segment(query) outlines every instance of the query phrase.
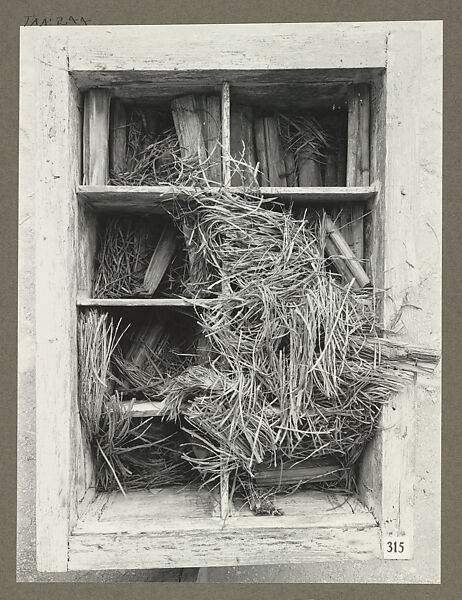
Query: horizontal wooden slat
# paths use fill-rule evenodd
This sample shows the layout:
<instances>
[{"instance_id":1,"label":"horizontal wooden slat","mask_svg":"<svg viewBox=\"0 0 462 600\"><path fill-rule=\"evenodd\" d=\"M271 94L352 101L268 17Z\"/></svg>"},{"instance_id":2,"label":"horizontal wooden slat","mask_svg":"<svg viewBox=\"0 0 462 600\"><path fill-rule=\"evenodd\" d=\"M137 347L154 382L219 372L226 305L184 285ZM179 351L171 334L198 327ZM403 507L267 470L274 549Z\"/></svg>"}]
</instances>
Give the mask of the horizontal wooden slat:
<instances>
[{"instance_id":1,"label":"horizontal wooden slat","mask_svg":"<svg viewBox=\"0 0 462 600\"><path fill-rule=\"evenodd\" d=\"M373 35L368 32L357 31L351 23L299 23L263 24L253 23L249 24L219 24L211 26L206 24L125 26L124 28L106 26L93 26L89 28L79 28L78 34L68 27L66 31L57 33L66 45L69 57L69 69L79 85L100 84L108 81L107 72L119 72L117 81L121 81L124 75L133 76L134 72L164 71L219 71L226 70L241 71L258 70L263 71L300 69L304 70L368 68L386 67L386 31L382 30Z\"/></svg>"},{"instance_id":2,"label":"horizontal wooden slat","mask_svg":"<svg viewBox=\"0 0 462 600\"><path fill-rule=\"evenodd\" d=\"M214 498L204 490L173 488L165 490L129 492L125 498L118 492L100 495L77 525L70 538L70 569L141 568L208 565L213 566L243 564L268 564L284 562L298 562L369 559L379 555L379 530L373 517L357 500L313 491L301 492L278 500L277 504L284 510L285 516L278 517L236 513L224 522L218 517L212 517Z\"/></svg>"},{"instance_id":3,"label":"horizontal wooden slat","mask_svg":"<svg viewBox=\"0 0 462 600\"><path fill-rule=\"evenodd\" d=\"M109 307L113 306L126 307L184 307L207 306L207 300L201 300L178 298L150 298L146 299L132 298L88 298L80 297L77 302L78 306L84 307L89 306L105 306Z\"/></svg>"},{"instance_id":4,"label":"horizontal wooden slat","mask_svg":"<svg viewBox=\"0 0 462 600\"><path fill-rule=\"evenodd\" d=\"M188 198L188 188L181 189L170 186L79 186L77 190L78 196L83 199L97 212L130 212L162 214L171 210L173 198ZM313 187L309 188L297 187L262 187L258 189L265 198L278 198L286 202L302 203L334 204L348 202L368 201L374 197L377 191L376 185L365 187ZM229 187L230 192L239 193L243 189L238 187Z\"/></svg>"}]
</instances>

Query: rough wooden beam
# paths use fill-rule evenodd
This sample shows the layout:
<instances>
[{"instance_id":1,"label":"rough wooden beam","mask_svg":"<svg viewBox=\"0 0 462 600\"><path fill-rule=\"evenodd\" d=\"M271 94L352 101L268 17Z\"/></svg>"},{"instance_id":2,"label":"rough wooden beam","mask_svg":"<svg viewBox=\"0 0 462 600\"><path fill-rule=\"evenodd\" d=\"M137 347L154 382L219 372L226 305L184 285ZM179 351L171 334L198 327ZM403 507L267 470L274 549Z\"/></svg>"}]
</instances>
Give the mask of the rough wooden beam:
<instances>
[{"instance_id":1,"label":"rough wooden beam","mask_svg":"<svg viewBox=\"0 0 462 600\"><path fill-rule=\"evenodd\" d=\"M365 83L350 85L348 92L348 140L347 151L346 186L358 186L369 185L370 173L369 143L370 115L370 98L369 85ZM344 234L354 253L361 260L364 256L364 241L363 224L364 206L358 205L343 211L339 218Z\"/></svg>"},{"instance_id":2,"label":"rough wooden beam","mask_svg":"<svg viewBox=\"0 0 462 600\"><path fill-rule=\"evenodd\" d=\"M230 143L231 155L234 161L244 161L248 167L233 163L231 168L232 174L231 181L231 185L236 186L248 186L256 183L254 176L254 171L256 164L256 159L253 126L253 109L249 106L237 106L231 108L231 124Z\"/></svg>"},{"instance_id":3,"label":"rough wooden beam","mask_svg":"<svg viewBox=\"0 0 462 600\"><path fill-rule=\"evenodd\" d=\"M108 182L109 168L109 131L110 109L110 92L107 90L96 89L87 91L85 96L84 103L83 146L83 180L85 185L104 185Z\"/></svg>"},{"instance_id":4,"label":"rough wooden beam","mask_svg":"<svg viewBox=\"0 0 462 600\"><path fill-rule=\"evenodd\" d=\"M206 160L206 150L202 133L202 126L199 114L199 107L194 95L186 95L173 100L171 104L173 120L178 137L182 156L184 160L202 163Z\"/></svg>"},{"instance_id":5,"label":"rough wooden beam","mask_svg":"<svg viewBox=\"0 0 462 600\"><path fill-rule=\"evenodd\" d=\"M143 285L144 291L150 295L154 294L176 252L178 244L177 235L177 230L171 223L167 223L164 227L152 256L145 274Z\"/></svg>"},{"instance_id":6,"label":"rough wooden beam","mask_svg":"<svg viewBox=\"0 0 462 600\"><path fill-rule=\"evenodd\" d=\"M109 168L111 173L118 173L126 171L127 128L127 117L124 103L117 99L111 101L110 122L110 132L109 145L110 149Z\"/></svg>"},{"instance_id":7,"label":"rough wooden beam","mask_svg":"<svg viewBox=\"0 0 462 600\"><path fill-rule=\"evenodd\" d=\"M221 108L219 96L210 96L202 95L200 98L200 114L202 129L202 133L207 153L207 165L206 172L210 185L219 185L222 181L221 136Z\"/></svg>"}]
</instances>

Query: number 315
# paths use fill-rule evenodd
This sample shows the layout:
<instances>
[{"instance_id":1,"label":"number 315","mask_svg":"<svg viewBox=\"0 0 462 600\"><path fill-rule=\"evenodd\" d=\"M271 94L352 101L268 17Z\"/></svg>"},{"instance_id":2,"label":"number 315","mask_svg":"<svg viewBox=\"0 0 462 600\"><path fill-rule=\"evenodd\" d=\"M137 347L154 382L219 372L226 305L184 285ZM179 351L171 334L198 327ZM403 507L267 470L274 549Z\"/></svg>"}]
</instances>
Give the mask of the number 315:
<instances>
[{"instance_id":1,"label":"number 315","mask_svg":"<svg viewBox=\"0 0 462 600\"><path fill-rule=\"evenodd\" d=\"M387 541L387 552L390 553L403 553L404 551L404 542L391 541Z\"/></svg>"}]
</instances>

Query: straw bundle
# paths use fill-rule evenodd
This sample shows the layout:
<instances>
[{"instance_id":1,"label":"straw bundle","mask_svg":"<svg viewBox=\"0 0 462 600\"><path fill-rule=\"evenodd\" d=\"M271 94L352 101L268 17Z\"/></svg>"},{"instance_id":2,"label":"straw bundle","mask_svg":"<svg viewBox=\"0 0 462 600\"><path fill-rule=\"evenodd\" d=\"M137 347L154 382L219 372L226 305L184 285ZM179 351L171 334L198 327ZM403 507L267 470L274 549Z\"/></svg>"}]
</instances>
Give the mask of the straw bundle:
<instances>
[{"instance_id":1,"label":"straw bundle","mask_svg":"<svg viewBox=\"0 0 462 600\"><path fill-rule=\"evenodd\" d=\"M175 230L169 226L169 234L174 244L160 266L158 259L154 264L154 260L162 250L161 244L163 240L165 227L161 226L163 221L142 217L117 216L104 219L99 230L99 247L96 259L94 290L95 297L104 298L117 298L139 296L149 296L160 292L173 294L181 292L181 282L185 265L184 247L180 244L181 233L177 232L175 241Z\"/></svg>"}]
</instances>

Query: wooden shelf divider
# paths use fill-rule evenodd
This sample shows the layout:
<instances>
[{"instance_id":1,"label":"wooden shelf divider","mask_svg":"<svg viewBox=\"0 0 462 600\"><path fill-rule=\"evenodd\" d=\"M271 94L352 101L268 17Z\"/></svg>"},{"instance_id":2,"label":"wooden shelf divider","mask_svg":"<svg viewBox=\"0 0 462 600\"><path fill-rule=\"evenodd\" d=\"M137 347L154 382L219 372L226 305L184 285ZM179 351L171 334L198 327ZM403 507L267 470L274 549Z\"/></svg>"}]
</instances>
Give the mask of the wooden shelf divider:
<instances>
[{"instance_id":1,"label":"wooden shelf divider","mask_svg":"<svg viewBox=\"0 0 462 600\"><path fill-rule=\"evenodd\" d=\"M91 208L97 212L116 212L165 214L171 209L173 198L188 199L188 188L176 188L172 186L112 186L97 185L93 186L77 186L77 195ZM330 204L358 202L365 202L374 198L378 190L378 186L374 185L359 187L262 187L258 190L266 199L277 198L287 203L314 204ZM243 189L239 187L227 187L232 193L239 193Z\"/></svg>"},{"instance_id":2,"label":"wooden shelf divider","mask_svg":"<svg viewBox=\"0 0 462 600\"><path fill-rule=\"evenodd\" d=\"M109 307L113 306L122 307L190 307L201 306L206 307L210 301L206 299L168 298L89 298L79 297L76 304L81 307L87 307L96 306Z\"/></svg>"}]
</instances>

